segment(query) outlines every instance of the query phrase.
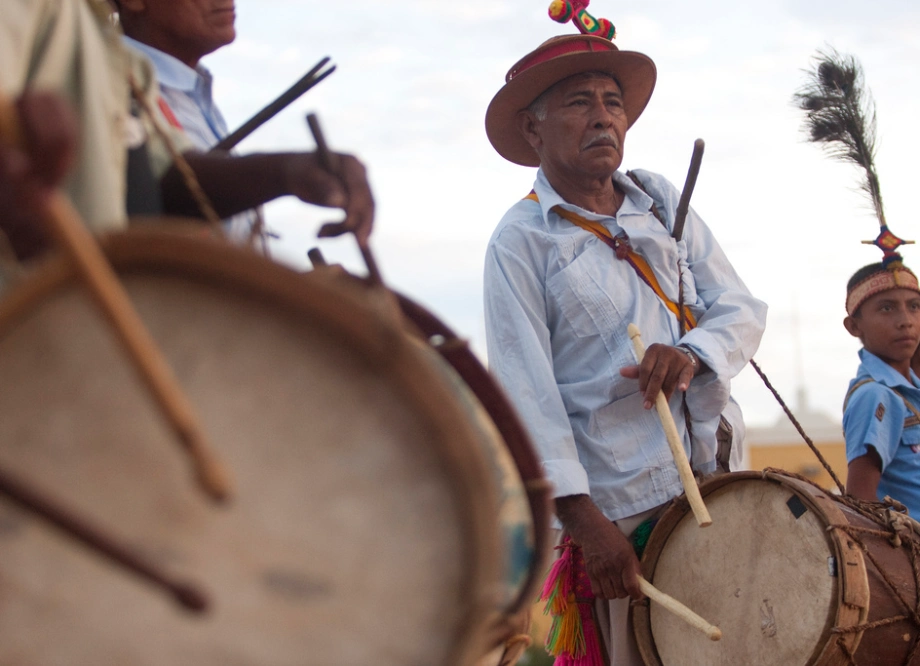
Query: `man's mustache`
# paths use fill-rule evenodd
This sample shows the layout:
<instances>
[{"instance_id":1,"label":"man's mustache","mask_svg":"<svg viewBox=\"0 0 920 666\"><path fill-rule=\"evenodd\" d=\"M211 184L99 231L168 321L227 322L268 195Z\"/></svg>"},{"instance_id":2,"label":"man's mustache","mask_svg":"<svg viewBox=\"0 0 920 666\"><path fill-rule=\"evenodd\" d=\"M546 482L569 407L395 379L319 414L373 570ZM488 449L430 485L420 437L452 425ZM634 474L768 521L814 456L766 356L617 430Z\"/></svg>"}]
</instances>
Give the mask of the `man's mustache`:
<instances>
[{"instance_id":1,"label":"man's mustache","mask_svg":"<svg viewBox=\"0 0 920 666\"><path fill-rule=\"evenodd\" d=\"M620 143L616 136L605 132L591 138L586 144L582 146L582 149L586 149L599 144L612 144L614 148L618 151L620 150Z\"/></svg>"}]
</instances>

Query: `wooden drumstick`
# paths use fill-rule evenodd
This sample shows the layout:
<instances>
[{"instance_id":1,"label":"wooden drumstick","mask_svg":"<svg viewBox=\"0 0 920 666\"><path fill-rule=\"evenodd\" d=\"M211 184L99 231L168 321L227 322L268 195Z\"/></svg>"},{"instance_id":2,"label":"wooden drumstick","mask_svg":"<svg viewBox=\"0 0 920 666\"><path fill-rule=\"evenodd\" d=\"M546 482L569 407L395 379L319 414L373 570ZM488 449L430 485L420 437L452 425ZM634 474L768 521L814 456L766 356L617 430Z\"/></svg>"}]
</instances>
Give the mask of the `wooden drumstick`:
<instances>
[{"instance_id":1,"label":"wooden drumstick","mask_svg":"<svg viewBox=\"0 0 920 666\"><path fill-rule=\"evenodd\" d=\"M0 493L23 508L43 518L66 534L117 564L172 594L178 603L190 611L198 613L206 611L210 603L208 597L199 586L176 578L95 523L58 500L0 468Z\"/></svg>"},{"instance_id":2,"label":"wooden drumstick","mask_svg":"<svg viewBox=\"0 0 920 666\"><path fill-rule=\"evenodd\" d=\"M700 527L706 527L712 524L712 520L704 503L685 452L667 401L663 393L659 392L656 399L656 407L670 448L677 467L680 479L688 501ZM632 341L637 359L640 365L644 357L645 350L638 327L634 324L630 323L627 330L629 336Z\"/></svg>"},{"instance_id":3,"label":"wooden drumstick","mask_svg":"<svg viewBox=\"0 0 920 666\"><path fill-rule=\"evenodd\" d=\"M190 454L200 483L209 495L222 501L232 494L230 476L209 445L194 410L168 364L134 308L126 292L96 241L66 196L57 190L51 194L43 216L43 222L57 242L74 263L85 284L110 323L143 381L148 387L182 443ZM22 137L16 112L10 103L0 94L0 139L14 145L21 143Z\"/></svg>"},{"instance_id":4,"label":"wooden drumstick","mask_svg":"<svg viewBox=\"0 0 920 666\"><path fill-rule=\"evenodd\" d=\"M721 639L722 633L718 627L710 623L677 600L656 588L641 576L637 576L641 592L671 613L691 626L707 635L710 640L717 641Z\"/></svg>"},{"instance_id":5,"label":"wooden drumstick","mask_svg":"<svg viewBox=\"0 0 920 666\"><path fill-rule=\"evenodd\" d=\"M306 116L307 123L316 143L316 154L322 167L327 171L334 174L338 174L338 169L320 126L316 114L311 113ZM371 283L379 286L383 284L381 276L374 257L367 241L358 239L358 246L368 270L368 277Z\"/></svg>"}]
</instances>

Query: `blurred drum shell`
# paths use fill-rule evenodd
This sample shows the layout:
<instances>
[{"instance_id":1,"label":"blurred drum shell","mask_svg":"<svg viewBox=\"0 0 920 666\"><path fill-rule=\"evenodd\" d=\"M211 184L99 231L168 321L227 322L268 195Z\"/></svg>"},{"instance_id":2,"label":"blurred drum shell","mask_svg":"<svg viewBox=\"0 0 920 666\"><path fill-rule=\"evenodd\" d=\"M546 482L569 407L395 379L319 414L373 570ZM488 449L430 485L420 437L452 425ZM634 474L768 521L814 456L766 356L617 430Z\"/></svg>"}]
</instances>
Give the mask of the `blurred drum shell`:
<instances>
[{"instance_id":1,"label":"blurred drum shell","mask_svg":"<svg viewBox=\"0 0 920 666\"><path fill-rule=\"evenodd\" d=\"M300 274L247 251L192 233L146 228L108 237L104 249L201 416L218 450L238 477L239 495L231 507L213 507L197 492L182 453L74 276L73 268L59 256L44 262L0 299L0 409L2 413L0 465L50 493L167 568L203 584L214 599L214 612L204 618L189 618L146 587L16 508L0 508L0 631L9 638L0 649L0 662L59 663L122 661L138 664L173 663L194 657L196 663L471 663L494 645L500 620L521 610L536 584L531 580L509 584L500 513L505 490L494 482L494 458L479 409L437 353L408 332L396 298L336 269ZM529 497L547 498L538 482ZM533 566L544 555L535 547Z\"/></svg>"}]
</instances>

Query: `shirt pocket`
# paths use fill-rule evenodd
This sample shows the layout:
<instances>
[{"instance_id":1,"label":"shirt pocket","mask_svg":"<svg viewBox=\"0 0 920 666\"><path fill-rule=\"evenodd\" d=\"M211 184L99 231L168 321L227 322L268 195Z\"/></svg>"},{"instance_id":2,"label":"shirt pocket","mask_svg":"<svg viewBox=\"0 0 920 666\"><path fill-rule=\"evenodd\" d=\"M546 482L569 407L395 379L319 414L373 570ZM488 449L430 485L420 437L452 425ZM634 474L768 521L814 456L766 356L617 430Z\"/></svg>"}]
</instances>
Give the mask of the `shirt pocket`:
<instances>
[{"instance_id":1,"label":"shirt pocket","mask_svg":"<svg viewBox=\"0 0 920 666\"><path fill-rule=\"evenodd\" d=\"M653 444L662 436L651 431L649 419L641 418L647 414L642 405L643 397L641 393L636 392L596 410L594 417L594 436L604 444L599 455L619 472L628 472L640 469L660 467L663 463L661 459L661 448Z\"/></svg>"},{"instance_id":2,"label":"shirt pocket","mask_svg":"<svg viewBox=\"0 0 920 666\"><path fill-rule=\"evenodd\" d=\"M579 255L566 267L548 279L547 290L576 337L601 336L606 344L628 342L624 317L608 293L608 288L599 283L595 276L614 274L619 267L609 265L615 260L610 249L603 245L604 252L586 251ZM629 288L624 282L623 288Z\"/></svg>"},{"instance_id":3,"label":"shirt pocket","mask_svg":"<svg viewBox=\"0 0 920 666\"><path fill-rule=\"evenodd\" d=\"M920 453L920 424L915 424L905 427L903 430L901 441L902 446L908 446L914 454Z\"/></svg>"}]
</instances>

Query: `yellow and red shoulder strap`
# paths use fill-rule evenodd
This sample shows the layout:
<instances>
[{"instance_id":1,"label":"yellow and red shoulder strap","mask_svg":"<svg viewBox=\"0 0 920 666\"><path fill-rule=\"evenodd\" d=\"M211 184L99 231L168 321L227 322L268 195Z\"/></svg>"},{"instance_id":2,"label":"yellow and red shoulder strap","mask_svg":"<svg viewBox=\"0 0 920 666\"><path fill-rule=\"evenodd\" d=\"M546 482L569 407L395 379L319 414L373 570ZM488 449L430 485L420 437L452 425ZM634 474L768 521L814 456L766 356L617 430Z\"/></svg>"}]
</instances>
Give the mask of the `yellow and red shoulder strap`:
<instances>
[{"instance_id":1,"label":"yellow and red shoulder strap","mask_svg":"<svg viewBox=\"0 0 920 666\"><path fill-rule=\"evenodd\" d=\"M622 258L632 266L641 280L648 285L671 312L679 319L680 307L664 293L651 267L645 259L629 247L628 243L621 239L613 236L608 229L598 222L587 219L573 212L555 205L551 210L564 219L592 233L613 250L618 258ZM686 305L683 308L685 322L688 330L696 327L697 323L695 317ZM538 196L532 191L524 198L539 202Z\"/></svg>"}]
</instances>

